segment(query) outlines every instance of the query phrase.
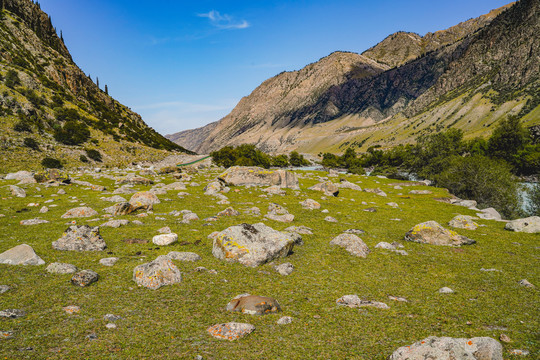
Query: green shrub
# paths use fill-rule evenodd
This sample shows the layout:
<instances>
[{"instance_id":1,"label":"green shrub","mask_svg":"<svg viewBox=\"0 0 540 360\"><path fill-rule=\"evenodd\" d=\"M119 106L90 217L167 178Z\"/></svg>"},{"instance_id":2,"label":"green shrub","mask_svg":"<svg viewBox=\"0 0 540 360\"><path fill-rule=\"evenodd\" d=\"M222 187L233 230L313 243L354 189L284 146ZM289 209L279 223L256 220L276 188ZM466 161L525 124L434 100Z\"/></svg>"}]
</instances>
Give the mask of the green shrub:
<instances>
[{"instance_id":1,"label":"green shrub","mask_svg":"<svg viewBox=\"0 0 540 360\"><path fill-rule=\"evenodd\" d=\"M36 140L35 140L32 138L24 138L24 145L29 148L34 150L39 151L39 145Z\"/></svg>"},{"instance_id":2,"label":"green shrub","mask_svg":"<svg viewBox=\"0 0 540 360\"><path fill-rule=\"evenodd\" d=\"M102 157L101 153L97 150L93 149L87 149L86 151L87 157L97 162L102 162Z\"/></svg>"},{"instance_id":3,"label":"green shrub","mask_svg":"<svg viewBox=\"0 0 540 360\"><path fill-rule=\"evenodd\" d=\"M61 169L63 166L59 160L50 157L46 157L41 161L41 165L46 168L50 168Z\"/></svg>"},{"instance_id":4,"label":"green shrub","mask_svg":"<svg viewBox=\"0 0 540 360\"><path fill-rule=\"evenodd\" d=\"M227 146L217 151L215 151L210 154L214 163L224 167L230 167L235 165L240 166L259 166L265 168L269 168L271 164L271 160L269 156L258 149L253 145L247 144L243 144L236 147Z\"/></svg>"},{"instance_id":5,"label":"green shrub","mask_svg":"<svg viewBox=\"0 0 540 360\"><path fill-rule=\"evenodd\" d=\"M271 165L274 167L278 167L283 168L289 166L289 160L287 156L287 155L282 154L271 158Z\"/></svg>"},{"instance_id":6,"label":"green shrub","mask_svg":"<svg viewBox=\"0 0 540 360\"><path fill-rule=\"evenodd\" d=\"M290 154L289 159L289 163L293 166L297 167L306 166L310 165L310 162L304 158L304 156L293 150Z\"/></svg>"},{"instance_id":7,"label":"green shrub","mask_svg":"<svg viewBox=\"0 0 540 360\"><path fill-rule=\"evenodd\" d=\"M84 163L88 163L89 162L88 158L84 155L81 154L79 158L80 161Z\"/></svg>"},{"instance_id":8,"label":"green shrub","mask_svg":"<svg viewBox=\"0 0 540 360\"><path fill-rule=\"evenodd\" d=\"M16 86L21 84L21 82L17 72L13 70L9 70L6 75L4 80L4 84L8 87L10 88L14 88Z\"/></svg>"},{"instance_id":9,"label":"green shrub","mask_svg":"<svg viewBox=\"0 0 540 360\"><path fill-rule=\"evenodd\" d=\"M69 120L65 123L63 127L59 127L54 130L54 136L55 140L63 144L68 145L79 145L89 140L90 136L90 131L87 126L83 123Z\"/></svg>"},{"instance_id":10,"label":"green shrub","mask_svg":"<svg viewBox=\"0 0 540 360\"><path fill-rule=\"evenodd\" d=\"M520 151L524 149L526 145L530 143L531 140L529 132L523 127L519 119L515 116L508 116L508 118L501 121L491 136L488 141L488 148L490 157L503 159L513 164L514 156Z\"/></svg>"},{"instance_id":11,"label":"green shrub","mask_svg":"<svg viewBox=\"0 0 540 360\"><path fill-rule=\"evenodd\" d=\"M32 128L30 123L29 121L25 119L21 119L14 125L13 129L18 132L27 132L31 133L32 132Z\"/></svg>"},{"instance_id":12,"label":"green shrub","mask_svg":"<svg viewBox=\"0 0 540 360\"><path fill-rule=\"evenodd\" d=\"M502 161L495 160L482 156L473 156L471 157L454 157L450 159L448 168L435 177L437 186L444 187L448 189L451 193L459 197L467 199L473 199L477 201L480 207L493 207L506 217L511 218L518 214L520 207L518 192L518 183L516 178L512 175L510 166Z\"/></svg>"}]
</instances>

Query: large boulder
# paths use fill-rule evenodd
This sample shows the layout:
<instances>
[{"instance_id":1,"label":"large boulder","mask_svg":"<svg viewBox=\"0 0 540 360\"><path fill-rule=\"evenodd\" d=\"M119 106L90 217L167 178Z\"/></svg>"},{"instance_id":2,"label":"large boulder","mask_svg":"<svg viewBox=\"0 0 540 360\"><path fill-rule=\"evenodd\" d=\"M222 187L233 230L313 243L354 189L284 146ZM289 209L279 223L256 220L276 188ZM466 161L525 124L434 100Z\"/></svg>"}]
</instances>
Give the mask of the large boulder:
<instances>
[{"instance_id":1,"label":"large boulder","mask_svg":"<svg viewBox=\"0 0 540 360\"><path fill-rule=\"evenodd\" d=\"M333 182L327 181L315 185L307 189L312 190L319 191L323 192L326 196L333 196L337 197L339 193L339 187L335 184Z\"/></svg>"},{"instance_id":2,"label":"large boulder","mask_svg":"<svg viewBox=\"0 0 540 360\"><path fill-rule=\"evenodd\" d=\"M145 191L135 193L130 199L129 204L134 208L139 209L144 208L148 210L152 209L154 204L159 204L160 202L159 198L155 194L151 192Z\"/></svg>"},{"instance_id":3,"label":"large boulder","mask_svg":"<svg viewBox=\"0 0 540 360\"><path fill-rule=\"evenodd\" d=\"M333 239L330 243L332 245L336 245L342 247L352 255L365 258L370 252L368 246L357 236L353 234L347 233L343 233Z\"/></svg>"},{"instance_id":4,"label":"large boulder","mask_svg":"<svg viewBox=\"0 0 540 360\"><path fill-rule=\"evenodd\" d=\"M238 296L237 296L227 304L226 310L233 312L241 312L246 314L257 315L263 315L273 313L280 312L281 310L279 303L274 299L270 297L259 296L247 294L243 294Z\"/></svg>"},{"instance_id":5,"label":"large boulder","mask_svg":"<svg viewBox=\"0 0 540 360\"><path fill-rule=\"evenodd\" d=\"M398 349L387 359L390 360L434 359L441 360L503 360L502 350L502 346L499 342L492 338L486 337L479 337L468 339L463 338L435 337L432 336L408 346L405 346Z\"/></svg>"},{"instance_id":6,"label":"large boulder","mask_svg":"<svg viewBox=\"0 0 540 360\"><path fill-rule=\"evenodd\" d=\"M73 218L90 217L98 215L98 212L89 207L78 207L69 210L64 214L60 217L63 218Z\"/></svg>"},{"instance_id":7,"label":"large boulder","mask_svg":"<svg viewBox=\"0 0 540 360\"><path fill-rule=\"evenodd\" d=\"M168 256L160 256L154 260L154 261L140 265L134 268L133 275L133 280L139 285L154 290L158 289L163 286L170 285L181 282L182 278L180 271L174 264Z\"/></svg>"},{"instance_id":8,"label":"large boulder","mask_svg":"<svg viewBox=\"0 0 540 360\"><path fill-rule=\"evenodd\" d=\"M533 216L531 217L514 220L509 222L505 225L505 229L511 231L529 233L540 233L540 216Z\"/></svg>"},{"instance_id":9,"label":"large boulder","mask_svg":"<svg viewBox=\"0 0 540 360\"><path fill-rule=\"evenodd\" d=\"M57 250L68 251L101 251L106 248L106 244L99 232L99 227L91 227L87 225L74 225L65 230L61 238L56 241L52 242L52 247Z\"/></svg>"},{"instance_id":10,"label":"large boulder","mask_svg":"<svg viewBox=\"0 0 540 360\"><path fill-rule=\"evenodd\" d=\"M218 179L228 185L235 186L269 186L276 185L284 188L299 189L299 184L298 179L295 173L287 170L269 170L258 167L247 167L235 166L228 169L218 177Z\"/></svg>"},{"instance_id":11,"label":"large boulder","mask_svg":"<svg viewBox=\"0 0 540 360\"><path fill-rule=\"evenodd\" d=\"M476 243L476 241L460 235L453 231L445 229L441 225L434 221L428 221L415 226L408 232L406 234L404 239L408 241L426 244L449 246L453 246L470 245Z\"/></svg>"},{"instance_id":12,"label":"large boulder","mask_svg":"<svg viewBox=\"0 0 540 360\"><path fill-rule=\"evenodd\" d=\"M19 265L42 265L46 263L41 259L34 251L32 247L26 244L21 244L10 249L0 254L0 264Z\"/></svg>"},{"instance_id":13,"label":"large boulder","mask_svg":"<svg viewBox=\"0 0 540 360\"><path fill-rule=\"evenodd\" d=\"M262 223L251 225L246 223L239 225L230 227L220 232L213 235L213 248L212 253L216 258L230 262L238 262L246 266L254 267L281 257L285 257L292 251L295 241L292 235L280 232L269 227Z\"/></svg>"}]
</instances>

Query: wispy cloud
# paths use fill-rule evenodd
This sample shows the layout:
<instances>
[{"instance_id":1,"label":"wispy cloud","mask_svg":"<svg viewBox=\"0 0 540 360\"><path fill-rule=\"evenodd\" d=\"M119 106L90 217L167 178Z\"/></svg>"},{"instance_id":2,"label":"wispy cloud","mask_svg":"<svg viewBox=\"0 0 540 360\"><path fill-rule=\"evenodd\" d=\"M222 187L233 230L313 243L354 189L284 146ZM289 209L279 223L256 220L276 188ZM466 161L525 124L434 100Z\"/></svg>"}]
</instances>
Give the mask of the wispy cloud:
<instances>
[{"instance_id":1,"label":"wispy cloud","mask_svg":"<svg viewBox=\"0 0 540 360\"><path fill-rule=\"evenodd\" d=\"M250 27L250 23L245 20L237 20L231 16L226 14L222 14L218 11L214 10L209 11L211 12L199 14L196 16L204 18L208 18L212 26L217 28L226 30L231 29L245 29Z\"/></svg>"}]
</instances>

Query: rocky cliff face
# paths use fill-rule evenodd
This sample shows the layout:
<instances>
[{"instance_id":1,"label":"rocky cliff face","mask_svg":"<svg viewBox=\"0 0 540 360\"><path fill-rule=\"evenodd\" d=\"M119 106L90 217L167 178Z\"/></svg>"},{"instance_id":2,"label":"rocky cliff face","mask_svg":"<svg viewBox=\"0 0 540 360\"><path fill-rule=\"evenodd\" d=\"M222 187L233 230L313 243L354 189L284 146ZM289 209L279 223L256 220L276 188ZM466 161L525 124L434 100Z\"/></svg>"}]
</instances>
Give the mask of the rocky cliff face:
<instances>
[{"instance_id":1,"label":"rocky cliff face","mask_svg":"<svg viewBox=\"0 0 540 360\"><path fill-rule=\"evenodd\" d=\"M395 141L401 142L413 140L412 136L446 127L457 126L476 135L486 131L492 123L510 113L519 113L524 117L538 106L539 40L538 1L522 0L445 30L428 34L424 37L411 33L396 33L357 58L374 70L368 71L348 70L344 66L332 83L317 80L328 71L328 61L332 55L297 72L282 74L265 82L248 97L242 100L232 112L218 123L205 140L194 149L200 152L207 152L229 144L254 143L264 150L277 152L297 149L313 152L345 145L366 146L375 142L388 145ZM310 84L305 88L290 80L300 74L304 75L300 84ZM383 125L387 127L384 139L377 135ZM415 122L414 131L404 131L407 124ZM458 101L467 112L461 114ZM348 54L348 59L356 59L355 54ZM286 96L269 96L269 94L286 94Z\"/></svg>"},{"instance_id":2,"label":"rocky cliff face","mask_svg":"<svg viewBox=\"0 0 540 360\"><path fill-rule=\"evenodd\" d=\"M49 148L57 151L65 146L52 140L52 135L57 128L65 124L66 117L83 124L90 130L92 142L78 147L66 147L65 150L70 153L78 160L77 152L84 153L83 148L91 146L96 147L110 158L121 156L129 146L131 152L146 152L145 147L167 150L183 150L183 148L169 141L145 124L140 116L115 100L97 86L73 61L63 41L56 32L49 16L42 11L37 3L27 0L0 0L0 124L3 134L0 144L0 152L11 153L15 151L22 154L29 151L23 144L23 138L32 138L46 152L38 157L46 155ZM37 154L25 154L31 164L31 159Z\"/></svg>"}]
</instances>

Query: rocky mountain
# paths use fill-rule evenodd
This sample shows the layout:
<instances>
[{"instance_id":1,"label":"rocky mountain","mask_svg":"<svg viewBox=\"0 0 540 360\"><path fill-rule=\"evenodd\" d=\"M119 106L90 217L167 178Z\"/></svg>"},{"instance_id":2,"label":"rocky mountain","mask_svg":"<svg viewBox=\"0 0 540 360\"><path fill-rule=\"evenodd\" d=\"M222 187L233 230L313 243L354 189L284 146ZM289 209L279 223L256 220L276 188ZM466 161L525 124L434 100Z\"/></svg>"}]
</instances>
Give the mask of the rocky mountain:
<instances>
[{"instance_id":1,"label":"rocky mountain","mask_svg":"<svg viewBox=\"0 0 540 360\"><path fill-rule=\"evenodd\" d=\"M184 149L166 139L144 123L140 116L108 95L107 91L102 89L74 63L62 37L58 35L49 16L41 10L39 4L28 0L0 0L0 126L2 130L0 145L0 159L7 168L24 164L31 166L46 156L64 158L77 165L88 149L96 149L102 153L104 161L112 163L131 160L138 158L162 156L165 151L173 150L184 151ZM17 154L17 163L11 163L13 153Z\"/></svg>"},{"instance_id":2,"label":"rocky mountain","mask_svg":"<svg viewBox=\"0 0 540 360\"><path fill-rule=\"evenodd\" d=\"M361 55L347 53L347 59L361 59L364 68L348 70L346 66L334 67L328 65L338 53L333 54L299 71L281 74L265 82L246 98L242 99L235 109L202 137L200 130L191 130L191 139L206 139L191 149L199 152L208 152L229 144L254 143L264 150L274 152L297 150L314 153L327 150L339 151L349 146L360 148L376 144L387 146L414 140L416 136L451 127L463 128L467 136L487 135L492 124L510 114L520 115L528 126L540 123L539 108L539 22L538 1L522 0L442 31L428 34L422 38L416 34L400 32L392 35ZM325 80L324 73L333 68L332 84ZM301 84L289 81L303 74Z\"/></svg>"}]
</instances>

